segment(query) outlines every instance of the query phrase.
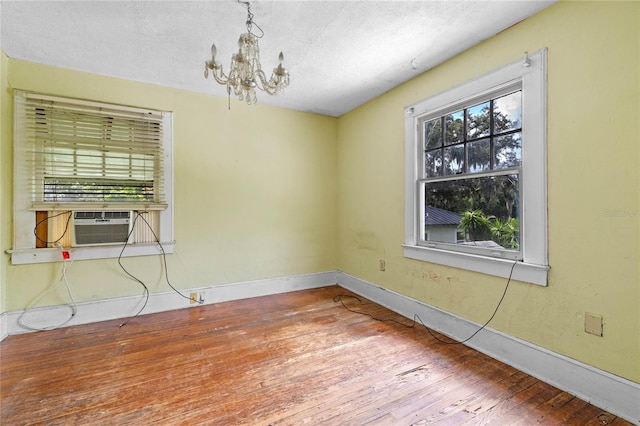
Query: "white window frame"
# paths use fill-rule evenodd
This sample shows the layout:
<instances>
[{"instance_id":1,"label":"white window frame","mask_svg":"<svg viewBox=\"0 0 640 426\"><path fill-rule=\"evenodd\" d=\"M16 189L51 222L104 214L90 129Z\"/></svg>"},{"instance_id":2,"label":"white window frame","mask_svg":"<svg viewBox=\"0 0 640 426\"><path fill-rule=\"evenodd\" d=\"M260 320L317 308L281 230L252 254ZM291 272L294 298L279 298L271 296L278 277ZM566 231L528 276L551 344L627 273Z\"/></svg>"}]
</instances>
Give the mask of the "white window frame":
<instances>
[{"instance_id":1,"label":"white window frame","mask_svg":"<svg viewBox=\"0 0 640 426\"><path fill-rule=\"evenodd\" d=\"M172 253L175 245L173 228L173 117L171 112L163 112L163 175L165 200L168 207L158 212L159 228L157 234L161 247L156 243L137 243L127 245L126 250L122 251L122 245L106 245L86 246L69 248L74 260L99 259L161 254L164 250L165 253ZM34 234L36 219L32 206L32 196L28 191L24 191L24 182L30 180L29 168L23 166L26 160L19 154L25 150L19 150L14 147L14 195L13 249L7 251L11 256L11 261L13 265L53 262L61 260L60 248L36 248L36 238ZM14 129L18 126L18 111L14 111ZM25 92L15 90L14 97L25 96ZM19 143L17 132L14 130L14 146ZM95 102L73 100L79 102L85 102L92 105L99 104ZM111 105L105 103L106 108Z\"/></svg>"},{"instance_id":2,"label":"white window frame","mask_svg":"<svg viewBox=\"0 0 640 426\"><path fill-rule=\"evenodd\" d=\"M547 115L546 88L547 50L543 49L486 74L409 106L405 110L405 238L403 248L405 257L506 278L510 276L515 280L546 286L548 282L546 166L546 119ZM520 171L522 205L520 223L522 260L512 269L514 260L449 249L437 244L420 243L421 215L420 162L424 162L420 134L422 130L418 124L423 117L461 105L470 106L475 99L488 98L504 89L518 84L522 89L522 163Z\"/></svg>"}]
</instances>

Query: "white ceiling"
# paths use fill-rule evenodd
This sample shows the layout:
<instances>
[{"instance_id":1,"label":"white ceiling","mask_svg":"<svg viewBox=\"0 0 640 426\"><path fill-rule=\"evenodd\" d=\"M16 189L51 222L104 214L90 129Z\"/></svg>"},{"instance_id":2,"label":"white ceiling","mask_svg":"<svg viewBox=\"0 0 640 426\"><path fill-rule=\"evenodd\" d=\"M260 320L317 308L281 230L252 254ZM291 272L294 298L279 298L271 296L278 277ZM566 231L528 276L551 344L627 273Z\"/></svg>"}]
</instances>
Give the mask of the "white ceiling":
<instances>
[{"instance_id":1,"label":"white ceiling","mask_svg":"<svg viewBox=\"0 0 640 426\"><path fill-rule=\"evenodd\" d=\"M339 116L448 59L552 4L555 0L478 1L277 1L256 0L250 4L255 23L266 33L260 41L261 61L268 75L277 64L277 53L284 51L286 67L290 70L291 83L284 93L273 97L258 91L258 102L298 110L333 116ZM203 77L204 61L210 58L210 45L215 41L218 51L217 59L227 70L240 33L246 32L247 7L232 0L206 1L22 1L1 0L1 49L11 58L226 97L225 87Z\"/></svg>"}]
</instances>

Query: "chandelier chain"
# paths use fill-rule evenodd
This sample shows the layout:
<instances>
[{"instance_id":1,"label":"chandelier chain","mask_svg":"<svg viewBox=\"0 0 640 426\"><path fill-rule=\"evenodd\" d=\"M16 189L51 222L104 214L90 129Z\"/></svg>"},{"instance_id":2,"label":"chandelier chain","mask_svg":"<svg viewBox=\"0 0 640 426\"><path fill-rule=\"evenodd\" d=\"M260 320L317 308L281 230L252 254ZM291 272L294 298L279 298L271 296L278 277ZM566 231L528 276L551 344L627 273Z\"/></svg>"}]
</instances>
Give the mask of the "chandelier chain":
<instances>
[{"instance_id":1,"label":"chandelier chain","mask_svg":"<svg viewBox=\"0 0 640 426\"><path fill-rule=\"evenodd\" d=\"M247 19L246 24L247 30L249 34L252 34L258 38L262 38L264 36L264 32L260 26L256 23L253 20L254 15L251 11L251 6L250 2L249 2L238 0L238 3L246 4L247 8ZM251 31L254 24L260 32L260 35L255 34Z\"/></svg>"}]
</instances>

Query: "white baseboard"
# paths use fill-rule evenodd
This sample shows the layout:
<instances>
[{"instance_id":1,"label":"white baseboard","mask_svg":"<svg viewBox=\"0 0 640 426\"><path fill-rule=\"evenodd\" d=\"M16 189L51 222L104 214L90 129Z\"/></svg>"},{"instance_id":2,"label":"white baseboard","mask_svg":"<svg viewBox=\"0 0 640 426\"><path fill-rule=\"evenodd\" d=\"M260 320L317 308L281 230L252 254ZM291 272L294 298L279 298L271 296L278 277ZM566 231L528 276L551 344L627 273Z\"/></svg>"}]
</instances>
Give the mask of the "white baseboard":
<instances>
[{"instance_id":1,"label":"white baseboard","mask_svg":"<svg viewBox=\"0 0 640 426\"><path fill-rule=\"evenodd\" d=\"M320 287L337 284L337 270L319 273L235 283L181 290L182 294L188 295L193 292L198 293L204 300L204 304L210 304ZM142 307L145 299L141 296L132 296L87 302L78 304L77 314L64 326L78 325L122 318L126 319L132 316ZM67 306L54 306L52 307L36 308L29 311L22 320L28 325L37 328L43 328L62 323L68 319L72 310ZM140 315L199 306L180 296L173 291L151 294L147 304ZM23 311L4 312L0 317L0 330L2 334L2 339L9 335L20 334L34 331L22 326L18 320Z\"/></svg>"},{"instance_id":2,"label":"white baseboard","mask_svg":"<svg viewBox=\"0 0 640 426\"><path fill-rule=\"evenodd\" d=\"M8 335L7 316L7 314L3 312L0 316L0 342L5 339Z\"/></svg>"},{"instance_id":3,"label":"white baseboard","mask_svg":"<svg viewBox=\"0 0 640 426\"><path fill-rule=\"evenodd\" d=\"M525 341L486 327L465 344L479 351L590 403L635 424L640 425L640 384L628 380ZM415 314L430 328L457 340L463 340L472 334L481 326L468 320L430 306L416 300L339 271L338 278L339 285L404 316L412 320Z\"/></svg>"}]
</instances>

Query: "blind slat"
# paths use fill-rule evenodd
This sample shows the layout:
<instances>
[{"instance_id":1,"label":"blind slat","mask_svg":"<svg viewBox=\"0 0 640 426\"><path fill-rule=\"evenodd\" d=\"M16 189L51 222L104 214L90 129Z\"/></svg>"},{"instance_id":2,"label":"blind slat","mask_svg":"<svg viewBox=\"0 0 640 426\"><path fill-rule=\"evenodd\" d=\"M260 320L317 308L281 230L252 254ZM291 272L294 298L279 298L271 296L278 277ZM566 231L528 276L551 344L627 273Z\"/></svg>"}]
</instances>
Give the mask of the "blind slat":
<instances>
[{"instance_id":1,"label":"blind slat","mask_svg":"<svg viewBox=\"0 0 640 426\"><path fill-rule=\"evenodd\" d=\"M35 108L55 105L57 111L79 112L83 113L90 112L95 112L107 116L112 115L125 117L129 118L134 117L147 117L160 119L163 115L161 111L157 111L117 105L113 105L95 102L44 95L39 94L25 93L23 100L25 104Z\"/></svg>"},{"instance_id":2,"label":"blind slat","mask_svg":"<svg viewBox=\"0 0 640 426\"><path fill-rule=\"evenodd\" d=\"M161 152L161 148L158 148L158 141L144 140L138 140L134 143L131 141L98 140L94 140L83 138L52 138L47 140L36 140L28 139L34 147L37 152L44 152L48 150L61 150L66 149L91 150L103 152L107 152L111 150L119 150L123 152L143 153L148 152L153 154Z\"/></svg>"}]
</instances>

